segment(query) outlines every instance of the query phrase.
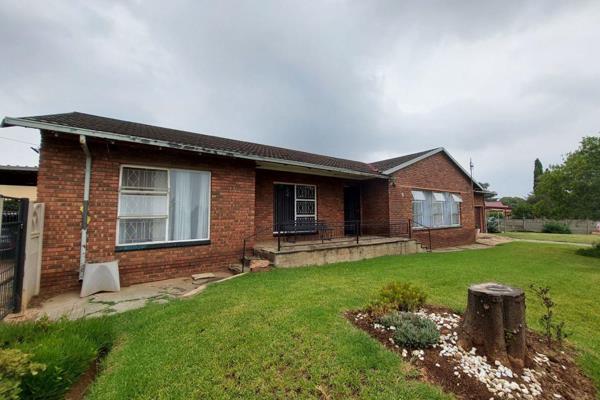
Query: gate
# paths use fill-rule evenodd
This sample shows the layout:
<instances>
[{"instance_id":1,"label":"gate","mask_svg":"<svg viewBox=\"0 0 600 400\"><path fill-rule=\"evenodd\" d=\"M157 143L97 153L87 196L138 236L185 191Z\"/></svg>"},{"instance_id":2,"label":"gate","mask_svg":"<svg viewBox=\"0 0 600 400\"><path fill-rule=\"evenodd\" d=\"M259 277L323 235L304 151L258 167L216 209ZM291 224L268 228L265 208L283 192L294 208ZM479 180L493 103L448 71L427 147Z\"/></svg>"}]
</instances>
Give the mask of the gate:
<instances>
[{"instance_id":1,"label":"gate","mask_svg":"<svg viewBox=\"0 0 600 400\"><path fill-rule=\"evenodd\" d=\"M21 296L23 281L24 262L25 254L27 217L28 207L28 199L20 199L0 196L0 209L2 216L0 224L0 319L4 318L7 314L20 311L21 303Z\"/></svg>"}]
</instances>

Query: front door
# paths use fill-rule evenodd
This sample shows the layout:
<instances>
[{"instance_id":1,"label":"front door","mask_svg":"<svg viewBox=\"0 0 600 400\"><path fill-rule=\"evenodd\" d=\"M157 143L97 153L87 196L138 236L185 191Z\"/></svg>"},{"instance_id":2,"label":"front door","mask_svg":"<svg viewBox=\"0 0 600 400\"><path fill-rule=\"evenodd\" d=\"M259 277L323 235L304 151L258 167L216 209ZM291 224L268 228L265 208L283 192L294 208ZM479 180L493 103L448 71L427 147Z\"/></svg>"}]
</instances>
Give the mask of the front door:
<instances>
[{"instance_id":1,"label":"front door","mask_svg":"<svg viewBox=\"0 0 600 400\"><path fill-rule=\"evenodd\" d=\"M345 227L344 231L346 235L356 235L358 227L360 224L361 217L360 200L360 188L357 186L348 186L344 188L344 215Z\"/></svg>"},{"instance_id":2,"label":"front door","mask_svg":"<svg viewBox=\"0 0 600 400\"><path fill-rule=\"evenodd\" d=\"M273 232L284 232L289 230L293 230L293 225L295 221L295 196L294 192L295 188L294 185L282 184L274 184L274 203L273 207L274 213L274 223Z\"/></svg>"}]
</instances>

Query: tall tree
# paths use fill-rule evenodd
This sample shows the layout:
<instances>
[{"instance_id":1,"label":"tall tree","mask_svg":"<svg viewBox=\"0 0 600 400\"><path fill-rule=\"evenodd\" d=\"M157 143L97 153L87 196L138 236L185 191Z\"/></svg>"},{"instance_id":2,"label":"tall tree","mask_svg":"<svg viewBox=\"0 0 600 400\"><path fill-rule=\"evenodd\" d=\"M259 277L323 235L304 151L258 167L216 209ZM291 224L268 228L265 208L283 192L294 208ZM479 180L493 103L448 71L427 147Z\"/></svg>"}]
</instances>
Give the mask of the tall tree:
<instances>
[{"instance_id":1,"label":"tall tree","mask_svg":"<svg viewBox=\"0 0 600 400\"><path fill-rule=\"evenodd\" d=\"M534 214L555 218L600 219L600 137L583 137L580 146L576 151L568 154L562 164L550 167L539 179L536 194L536 202L534 206Z\"/></svg>"},{"instance_id":2,"label":"tall tree","mask_svg":"<svg viewBox=\"0 0 600 400\"><path fill-rule=\"evenodd\" d=\"M484 199L487 201L496 201L497 199L497 192L491 190L490 188L490 184L486 182L479 182L480 186L484 189Z\"/></svg>"},{"instance_id":3,"label":"tall tree","mask_svg":"<svg viewBox=\"0 0 600 400\"><path fill-rule=\"evenodd\" d=\"M535 193L539 180L543 173L543 166L539 158L536 158L534 164L534 175L533 188L533 192Z\"/></svg>"}]
</instances>

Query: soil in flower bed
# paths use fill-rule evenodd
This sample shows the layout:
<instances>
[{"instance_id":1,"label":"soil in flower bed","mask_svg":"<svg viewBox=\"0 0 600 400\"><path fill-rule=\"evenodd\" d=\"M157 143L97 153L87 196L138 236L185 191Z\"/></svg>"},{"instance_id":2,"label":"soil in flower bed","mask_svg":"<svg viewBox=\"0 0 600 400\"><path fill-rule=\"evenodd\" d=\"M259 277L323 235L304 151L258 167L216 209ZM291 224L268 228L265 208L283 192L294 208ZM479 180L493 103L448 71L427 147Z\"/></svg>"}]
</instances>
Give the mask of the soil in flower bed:
<instances>
[{"instance_id":1,"label":"soil in flower bed","mask_svg":"<svg viewBox=\"0 0 600 400\"><path fill-rule=\"evenodd\" d=\"M393 342L394 331L377 324L378 315L359 310L346 312L346 316L351 323L370 334L389 349L398 353L419 370L421 379L440 386L445 390L454 394L461 399L487 400L492 399L529 399L557 400L561 399L576 400L596 399L596 390L591 380L584 375L574 361L576 355L574 349L566 345L561 349L550 348L541 336L531 331L527 331L527 345L531 360L524 368L520 370L496 363L478 355L477 349L462 349L458 345L462 317L443 307L429 306L417 312L420 316L431 319L436 323L441 335L440 342L433 347L422 350L405 349Z\"/></svg>"},{"instance_id":2,"label":"soil in flower bed","mask_svg":"<svg viewBox=\"0 0 600 400\"><path fill-rule=\"evenodd\" d=\"M97 358L93 360L86 372L83 373L75 383L68 391L65 395L65 400L80 400L84 399L88 391L90 386L95 382L96 377L100 371L100 365L103 358L107 355L108 351L102 348Z\"/></svg>"}]
</instances>

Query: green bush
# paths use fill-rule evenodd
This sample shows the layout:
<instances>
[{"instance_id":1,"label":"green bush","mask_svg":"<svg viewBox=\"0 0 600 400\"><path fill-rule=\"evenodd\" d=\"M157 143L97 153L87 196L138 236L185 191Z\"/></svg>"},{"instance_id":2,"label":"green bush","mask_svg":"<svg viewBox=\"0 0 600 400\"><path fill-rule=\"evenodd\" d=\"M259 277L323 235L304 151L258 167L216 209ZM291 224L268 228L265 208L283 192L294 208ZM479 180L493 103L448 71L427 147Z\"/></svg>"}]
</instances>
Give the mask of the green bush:
<instances>
[{"instance_id":1,"label":"green bush","mask_svg":"<svg viewBox=\"0 0 600 400\"><path fill-rule=\"evenodd\" d=\"M416 311L425 304L427 296L423 289L415 285L403 282L393 282L384 286L379 292L376 300L370 307L372 311L377 311L384 312L392 310L407 311Z\"/></svg>"},{"instance_id":2,"label":"green bush","mask_svg":"<svg viewBox=\"0 0 600 400\"><path fill-rule=\"evenodd\" d=\"M550 233L567 234L571 234L571 232L570 228L566 225L555 221L551 221L544 224L542 231L544 233Z\"/></svg>"},{"instance_id":3,"label":"green bush","mask_svg":"<svg viewBox=\"0 0 600 400\"><path fill-rule=\"evenodd\" d=\"M21 398L22 390L21 384L24 379L34 376L45 369L45 365L31 361L31 355L23 352L17 349L0 349L0 399L8 399L12 400Z\"/></svg>"},{"instance_id":4,"label":"green bush","mask_svg":"<svg viewBox=\"0 0 600 400\"><path fill-rule=\"evenodd\" d=\"M32 362L39 363L45 365L45 370L39 370L36 374L25 374L20 381L21 398L34 399L63 399L66 392L101 354L111 348L115 335L112 319L104 318L96 318L87 320L50 322L46 320L31 323L8 324L0 326L0 345L4 350L13 349L29 354Z\"/></svg>"},{"instance_id":5,"label":"green bush","mask_svg":"<svg viewBox=\"0 0 600 400\"><path fill-rule=\"evenodd\" d=\"M438 342L440 334L434 322L426 318L424 318L412 313L402 312L392 312L379 318L378 322L388 328L395 327L394 339L395 343L402 346L413 349L419 349L426 348Z\"/></svg>"},{"instance_id":6,"label":"green bush","mask_svg":"<svg viewBox=\"0 0 600 400\"><path fill-rule=\"evenodd\" d=\"M499 227L499 220L495 217L491 216L493 217L489 217L487 221L487 232L490 233L498 233L500 232Z\"/></svg>"},{"instance_id":7,"label":"green bush","mask_svg":"<svg viewBox=\"0 0 600 400\"><path fill-rule=\"evenodd\" d=\"M600 242L596 242L589 248L581 248L577 250L577 254L585 256L600 258Z\"/></svg>"}]
</instances>

